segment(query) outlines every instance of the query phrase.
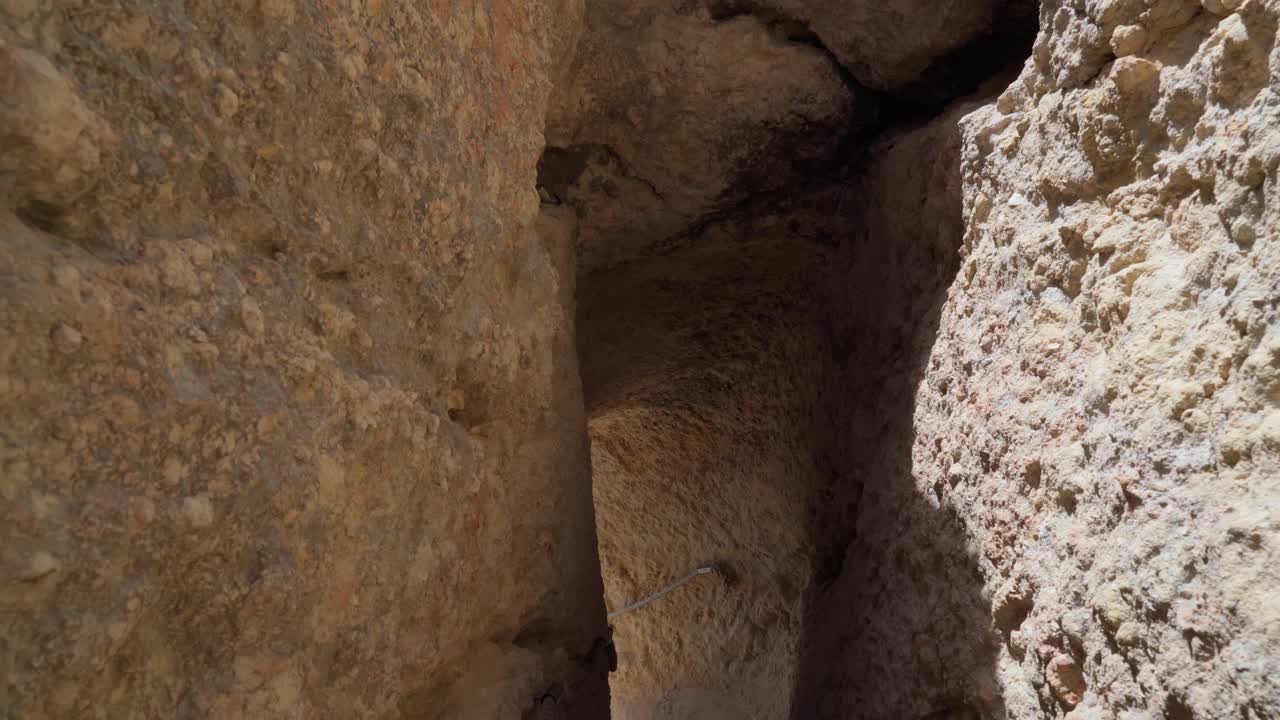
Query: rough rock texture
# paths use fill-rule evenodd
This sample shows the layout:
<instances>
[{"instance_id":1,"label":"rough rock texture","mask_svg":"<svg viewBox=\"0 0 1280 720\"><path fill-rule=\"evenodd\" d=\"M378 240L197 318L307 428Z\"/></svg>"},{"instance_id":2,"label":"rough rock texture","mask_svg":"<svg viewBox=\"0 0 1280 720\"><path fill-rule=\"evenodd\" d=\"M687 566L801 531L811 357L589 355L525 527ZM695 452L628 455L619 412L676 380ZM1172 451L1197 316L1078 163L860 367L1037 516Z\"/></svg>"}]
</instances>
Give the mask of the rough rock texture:
<instances>
[{"instance_id":1,"label":"rough rock texture","mask_svg":"<svg viewBox=\"0 0 1280 720\"><path fill-rule=\"evenodd\" d=\"M1148 3L1045 3L1033 60L998 103L965 119L965 262L948 299L927 376L919 391L914 458L926 467L922 487L943 485L940 502L957 510L978 548L1001 644L995 670L1011 717L1057 716L1076 706L1075 717L1274 717L1280 714L1280 284L1280 56L1276 0L1167 1Z\"/></svg>"},{"instance_id":2,"label":"rough rock texture","mask_svg":"<svg viewBox=\"0 0 1280 720\"><path fill-rule=\"evenodd\" d=\"M913 480L926 470L912 465L913 393L927 359L947 285L955 275L962 236L959 121L974 104L961 104L925 126L890 134L870 147L849 187L838 190L846 215L845 240L832 263L827 298L834 358L824 384L832 438L825 452L831 472L814 499L814 568L793 718L963 716L985 710L978 694L991 701L996 691L988 666L988 607L981 597L982 581L956 514L927 501Z\"/></svg>"},{"instance_id":3,"label":"rough rock texture","mask_svg":"<svg viewBox=\"0 0 1280 720\"><path fill-rule=\"evenodd\" d=\"M820 270L819 254L799 251L777 216L713 226L693 247L652 261L633 263L585 280L580 297L579 332L588 409L606 601L612 610L644 596L712 560L730 572L731 585L711 575L614 621L620 668L611 680L615 718L787 718L801 626L801 599L809 577L808 499L816 483L820 362L826 354L810 279Z\"/></svg>"},{"instance_id":4,"label":"rough rock texture","mask_svg":"<svg viewBox=\"0 0 1280 720\"><path fill-rule=\"evenodd\" d=\"M810 420L820 371L810 358L824 356L811 279L821 267L812 239L794 238L780 218L744 218L738 208L759 193L777 192L835 164L843 144L878 112L820 49L788 39L784 33L754 17L713 18L707 8L656 3L591 2L576 57L555 94L539 176L545 216L575 238L581 275L579 341L587 401L607 603L616 609L715 559L733 570L741 581L728 588L714 577L702 578L655 604L613 621L620 666L612 681L616 717L784 718L789 709L809 551L804 513L815 470Z\"/></svg>"},{"instance_id":5,"label":"rough rock texture","mask_svg":"<svg viewBox=\"0 0 1280 720\"><path fill-rule=\"evenodd\" d=\"M746 14L804 29L836 58L845 71L863 86L924 103L951 98L947 85L959 66L989 57L1004 60L998 45L1014 41L1021 25L1035 17L1036 3L1032 0L899 0L892 2L877 0L710 0L707 4L718 17Z\"/></svg>"},{"instance_id":6,"label":"rough rock texture","mask_svg":"<svg viewBox=\"0 0 1280 720\"><path fill-rule=\"evenodd\" d=\"M552 69L569 52L582 7L572 2L106 2L0 1L0 534L0 714L7 718L134 717L518 717L550 688L562 716L602 717L605 683L591 648L604 629L583 414L572 336L572 253L565 236L536 234L535 174Z\"/></svg>"},{"instance_id":7,"label":"rough rock texture","mask_svg":"<svg viewBox=\"0 0 1280 720\"><path fill-rule=\"evenodd\" d=\"M612 681L615 715L628 718L669 717L785 718L791 714L806 588L815 570L814 540L830 552L835 543L818 526L835 528L846 515L830 516L819 490L832 484L831 420L822 391L838 398L845 389L828 368L831 310L822 281L840 238L854 232L847 216L861 200L841 184L869 136L890 121L971 89L1007 51L980 52L965 62L948 57L977 40L987 41L1029 19L1026 3L955 3L887 9L873 3L590 2L578 51L554 95L538 182L548 212L566 221L571 207L581 272L579 342L589 418L606 600L615 609L712 560L727 561L742 581L733 589L703 581L615 622L621 668ZM952 254L959 241L959 183L951 191ZM915 162L936 149L925 142Z\"/></svg>"},{"instance_id":8,"label":"rough rock texture","mask_svg":"<svg viewBox=\"0 0 1280 720\"><path fill-rule=\"evenodd\" d=\"M746 212L764 196L795 193L795 184L839 169L872 132L907 109L932 108L972 88L972 83L1004 65L1008 49L1021 46L1014 36L1032 24L1032 5L1024 0L910 3L850 2L726 2L722 0L594 0L588 3L583 33L573 60L560 78L547 122L547 149L539 174L545 200L573 205L578 213L580 270L587 275L639 256L672 251L709 222Z\"/></svg>"},{"instance_id":9,"label":"rough rock texture","mask_svg":"<svg viewBox=\"0 0 1280 720\"><path fill-rule=\"evenodd\" d=\"M7 718L120 717L605 718L605 604L617 608L712 560L733 571L732 586L709 576L617 621L613 713L622 718L1280 718L1280 0L1041 0L1033 48L1028 0L501 0L239 0L228 3L76 0L0 0L0 714ZM1006 63L1021 67L961 101Z\"/></svg>"},{"instance_id":10,"label":"rough rock texture","mask_svg":"<svg viewBox=\"0 0 1280 720\"><path fill-rule=\"evenodd\" d=\"M542 170L543 191L578 209L580 267L585 275L644 254L667 251L685 240L690 225L739 206L756 192L781 189L814 171L833 165L844 137L858 133L878 112L870 95L843 83L841 68L815 47L794 41L752 16L736 16L717 21L705 8L655 1L603 0L589 3L584 32L574 61L553 98Z\"/></svg>"},{"instance_id":11,"label":"rough rock texture","mask_svg":"<svg viewBox=\"0 0 1280 720\"><path fill-rule=\"evenodd\" d=\"M849 294L851 304L900 298L899 281L918 285L928 298L948 272L930 268L915 229L922 219L952 238L963 231L962 263L936 322L907 305L897 336L901 347L870 355L888 381L854 406L847 451L872 471L859 491L841 573L814 600L801 684L801 718L939 716L1117 718L1275 717L1280 714L1280 491L1279 391L1280 222L1278 193L1280 60L1276 2L1052 2L1041 8L1041 35L1021 76L997 101L962 118L963 158L957 170L940 174L949 202L925 193L919 206L891 197L866 212L869 237L851 246L854 279L867 259L902 274ZM889 180L910 199L918 183L903 172L914 152L904 145L883 151ZM892 325L854 312L849 330L875 339ZM953 215L958 176L964 214ZM937 132L956 137L951 118Z\"/></svg>"}]
</instances>

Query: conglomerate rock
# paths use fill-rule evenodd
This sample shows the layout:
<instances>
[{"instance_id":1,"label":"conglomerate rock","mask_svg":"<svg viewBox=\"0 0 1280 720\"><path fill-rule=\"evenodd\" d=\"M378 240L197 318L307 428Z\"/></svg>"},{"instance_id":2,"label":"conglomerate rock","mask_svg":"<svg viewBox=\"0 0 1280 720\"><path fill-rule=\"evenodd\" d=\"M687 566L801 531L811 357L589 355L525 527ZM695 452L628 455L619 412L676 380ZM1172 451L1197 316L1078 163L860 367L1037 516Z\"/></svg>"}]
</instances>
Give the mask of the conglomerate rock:
<instances>
[{"instance_id":1,"label":"conglomerate rock","mask_svg":"<svg viewBox=\"0 0 1280 720\"><path fill-rule=\"evenodd\" d=\"M572 335L573 259L565 240L536 235L535 174L551 75L571 46L582 8L574 2L63 2L9 0L0 4L0 600L0 713L5 718L138 717L516 717L552 687L568 717L604 714L604 679L581 662L605 630L590 500L587 447Z\"/></svg>"},{"instance_id":2,"label":"conglomerate rock","mask_svg":"<svg viewBox=\"0 0 1280 720\"><path fill-rule=\"evenodd\" d=\"M1026 0L874 2L870 0L428 0L238 0L234 3L79 0L0 0L0 714L7 718L119 717L600 718L608 714L604 675L614 657L603 615L710 560L737 581L702 580L615 622L614 714L624 718L1275 718L1280 706L1280 0L1041 0L1033 45Z\"/></svg>"},{"instance_id":3,"label":"conglomerate rock","mask_svg":"<svg viewBox=\"0 0 1280 720\"><path fill-rule=\"evenodd\" d=\"M1280 258L1280 54L1276 0L1161 2L1044 3L1042 28L1031 63L996 103L964 119L965 259L949 296L917 401L913 458L922 469L916 486L956 510L977 550L1001 644L994 669L1009 716L1117 717L1266 717L1280 715Z\"/></svg>"}]
</instances>

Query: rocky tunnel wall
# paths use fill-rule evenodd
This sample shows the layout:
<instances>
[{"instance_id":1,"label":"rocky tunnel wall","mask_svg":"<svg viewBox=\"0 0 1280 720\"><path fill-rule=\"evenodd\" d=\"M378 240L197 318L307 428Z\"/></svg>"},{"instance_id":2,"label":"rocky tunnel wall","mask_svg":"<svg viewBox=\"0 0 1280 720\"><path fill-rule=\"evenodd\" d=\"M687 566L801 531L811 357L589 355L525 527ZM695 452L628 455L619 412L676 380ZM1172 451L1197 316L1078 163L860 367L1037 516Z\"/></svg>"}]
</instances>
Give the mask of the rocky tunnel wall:
<instances>
[{"instance_id":1,"label":"rocky tunnel wall","mask_svg":"<svg viewBox=\"0 0 1280 720\"><path fill-rule=\"evenodd\" d=\"M589 10L577 61L553 100L540 176L544 212L576 234L579 262L578 327L607 605L621 608L710 561L731 567L738 584L702 579L613 622L620 667L612 679L613 713L623 718L805 718L827 675L807 663L835 635L808 621L816 580L824 586L838 576L863 485L896 468L862 454L876 449L872 439L850 440L842 434L855 422L867 433L892 426L883 455L894 457L910 423L908 407L885 400L886 417L872 417L886 382L905 395L905 364L914 332L935 312L955 267L961 234L958 110L903 141L867 142L897 122L920 123L1014 57L961 50L975 32L987 39L1020 26L1018 9L991 20L991 7L975 8L957 37L916 51L933 57L907 78L851 70L840 55L848 28L797 9L730 3L678 11L642 4L624 8L601 2ZM939 684L923 679L885 693L885 707L899 707L912 692L936 697ZM858 674L862 664L842 656L827 661ZM860 638L859 649L899 637ZM887 681L863 672L862 683Z\"/></svg>"},{"instance_id":2,"label":"rocky tunnel wall","mask_svg":"<svg viewBox=\"0 0 1280 720\"><path fill-rule=\"evenodd\" d=\"M0 709L18 717L604 717L606 612L710 560L734 571L734 586L706 577L617 622L614 712L639 717L1262 718L1280 716L1276 470L1280 465L1277 176L1280 79L1276 0L1047 0L1032 2L627 1L459 2L264 0L227 4L3 0L0 14ZM953 105L1010 58L1022 66L1005 91ZM1020 42L1026 19L1039 20L1033 47Z\"/></svg>"},{"instance_id":3,"label":"rocky tunnel wall","mask_svg":"<svg viewBox=\"0 0 1280 720\"><path fill-rule=\"evenodd\" d=\"M1277 712L1274 590L1276 463L1271 435L1277 292L1274 105L1280 75L1275 2L1047 3L1041 5L1039 36L1021 74L995 101L943 120L940 151L921 161L878 166L890 182L871 190L864 237L854 240L845 294L850 343L836 342L838 357L872 361L880 386L850 393L837 458L847 458L854 510L830 562L829 584L815 593L797 704L801 717L1266 717ZM912 312L869 316L855 309L887 295ZM909 174L944 169L915 204ZM911 157L909 134L885 152ZM868 354L856 338L879 338Z\"/></svg>"},{"instance_id":4,"label":"rocky tunnel wall","mask_svg":"<svg viewBox=\"0 0 1280 720\"><path fill-rule=\"evenodd\" d=\"M591 276L580 294L579 326L606 602L612 610L643 597L700 566L714 562L724 574L709 575L659 601L612 621L620 668L611 680L614 717L786 717L794 675L803 593L809 575L808 499L818 473L820 359L826 355L811 280L819 258L769 236L786 230L785 224L763 222L711 228L698 247Z\"/></svg>"},{"instance_id":5,"label":"rocky tunnel wall","mask_svg":"<svg viewBox=\"0 0 1280 720\"><path fill-rule=\"evenodd\" d=\"M848 231L830 266L824 292L833 359L823 379L828 444L822 450L831 471L815 491L812 532L815 555L793 717L998 717L992 704L999 692L989 667L988 605L983 596L981 574L960 518L921 493L914 480L923 473L913 460L915 391L925 374L947 291L959 267L962 236L961 119L981 101L961 101L928 123L887 133L869 147L852 182L838 191ZM1008 76L995 78L984 92L1001 89Z\"/></svg>"},{"instance_id":6,"label":"rocky tunnel wall","mask_svg":"<svg viewBox=\"0 0 1280 720\"><path fill-rule=\"evenodd\" d=\"M536 169L553 70L571 49L582 6L563 2L129 2L0 2L0 610L0 715L17 718L244 717L517 718L552 689L562 712L589 718L607 713L605 676L589 653L606 631L590 493L589 460L572 328L572 248L537 235Z\"/></svg>"},{"instance_id":7,"label":"rocky tunnel wall","mask_svg":"<svg viewBox=\"0 0 1280 720\"><path fill-rule=\"evenodd\" d=\"M791 712L797 717L1215 717L1224 712L1264 717L1273 712L1275 647L1266 568L1274 554L1270 371L1276 275L1272 260L1275 155L1270 118L1277 78L1275 3L1041 3L1038 36L1022 69L990 87L995 94L953 107L926 123L899 114L895 122L917 127L887 132L847 160L847 171L749 196L754 211L783 195L826 199L819 245L791 244L791 250L821 256L818 322L819 411L827 424L804 446L814 453L809 517L812 583L806 590ZM628 494L643 486L616 458L618 439L665 433L641 411L593 419L598 496L613 504L611 478ZM752 18L795 42L794 13L736 5L719 9L713 20ZM705 677L703 661L669 651L643 678L681 700L671 664ZM896 92L893 84L855 86L849 112L877 104ZM678 259L695 231L638 250L644 256ZM677 443L637 444L647 456L691 454ZM660 207L668 187L632 167L623 174L646 182ZM747 209L733 203L715 210L699 231ZM813 25L826 50L842 58L833 34ZM641 355L672 350L646 343ZM680 716L675 699L658 710ZM607 182L594 191L616 198Z\"/></svg>"}]
</instances>

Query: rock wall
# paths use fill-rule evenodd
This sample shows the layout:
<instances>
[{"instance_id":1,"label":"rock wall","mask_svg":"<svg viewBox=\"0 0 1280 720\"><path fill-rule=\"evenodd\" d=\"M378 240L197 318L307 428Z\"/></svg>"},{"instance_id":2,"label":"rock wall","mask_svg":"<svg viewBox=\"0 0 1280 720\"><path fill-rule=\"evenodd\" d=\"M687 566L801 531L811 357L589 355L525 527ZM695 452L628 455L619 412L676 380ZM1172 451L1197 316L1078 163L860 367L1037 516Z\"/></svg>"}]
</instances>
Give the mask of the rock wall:
<instances>
[{"instance_id":1,"label":"rock wall","mask_svg":"<svg viewBox=\"0 0 1280 720\"><path fill-rule=\"evenodd\" d=\"M1280 718L1280 47L1280 0L1042 0L1034 48L1019 43L1031 2L429 0L238 0L231 2L0 0L0 570L0 715L16 718L214 717L595 718L608 714L604 600L616 608L711 560L734 571L734 586L709 578L617 622L617 715L674 718ZM959 105L953 102L1012 59L1021 67ZM597 552L591 462L602 535Z\"/></svg>"},{"instance_id":2,"label":"rock wall","mask_svg":"<svg viewBox=\"0 0 1280 720\"><path fill-rule=\"evenodd\" d=\"M1140 717L1264 717L1280 715L1280 489L1280 121L1279 3L1272 0L1206 1L1043 3L1041 34L1024 73L995 104L964 120L965 261L951 290L918 402L914 458L929 467L920 485L941 488L939 503L958 509L979 549L1000 646L995 669L1010 716Z\"/></svg>"},{"instance_id":3,"label":"rock wall","mask_svg":"<svg viewBox=\"0 0 1280 720\"><path fill-rule=\"evenodd\" d=\"M716 17L752 16L760 20L796 30L824 48L852 81L863 87L915 104L927 106L955 98L954 83L976 65L988 65L987 72L998 70L1003 63L1006 46L1018 46L1023 24L1035 16L1035 0L899 0L891 3L872 0L708 0L704 3Z\"/></svg>"},{"instance_id":4,"label":"rock wall","mask_svg":"<svg viewBox=\"0 0 1280 720\"><path fill-rule=\"evenodd\" d=\"M831 265L825 294L833 358L824 379L824 403L830 429L823 453L830 472L813 497L814 560L795 698L795 718L932 717L999 716L978 697L993 698L997 690L988 669L988 605L982 598L982 580L966 539L963 518L925 497L918 484L929 468L913 463L912 444L918 433L913 396L926 367L946 290L959 264L958 250L963 236L960 167L962 140L959 121L978 105L964 102L922 126L890 133L869 147L848 187L834 189L846 219L840 229L844 239Z\"/></svg>"},{"instance_id":5,"label":"rock wall","mask_svg":"<svg viewBox=\"0 0 1280 720\"><path fill-rule=\"evenodd\" d=\"M827 517L834 467L829 399L842 397L849 381L872 382L870 369L838 380L830 369L832 325L850 309L826 301L828 266L844 258L837 250L865 193L844 188L869 138L904 116L926 115L988 74L1005 54L973 51L1030 19L1028 2L852 3L597 0L588 4L583 36L553 99L539 181L545 214L576 236L580 282L578 337L589 420L606 599L612 609L647 595L705 562L721 561L734 569L737 586L702 580L614 622L620 666L613 679L614 715L623 718L805 718L793 703L803 669L796 664L804 637L805 598L815 567L815 547L833 555L837 542L817 526L836 528L847 515ZM950 191L952 257L960 239L958 180ZM885 184L875 198L892 198L896 190ZM936 149L922 142L916 161ZM867 304L866 314L882 313L883 304Z\"/></svg>"},{"instance_id":6,"label":"rock wall","mask_svg":"<svg viewBox=\"0 0 1280 720\"><path fill-rule=\"evenodd\" d=\"M569 237L536 233L535 175L553 70L567 57L583 9L578 2L193 2L0 2L0 485L0 715L11 718L130 717L519 717L540 696L567 716L600 717L606 712L604 678L591 649L604 630L585 429L572 332L573 255Z\"/></svg>"},{"instance_id":7,"label":"rock wall","mask_svg":"<svg viewBox=\"0 0 1280 720\"><path fill-rule=\"evenodd\" d=\"M880 112L873 94L844 82L842 68L815 46L789 39L782 29L751 15L716 16L698 3L622 0L595 0L588 6L582 38L562 85L554 93L547 128L548 149L543 162L542 184L553 200L577 209L580 271L585 276L642 257L667 252L690 240L690 230L759 202L762 193L776 193L816 171L836 164L843 139L859 134Z\"/></svg>"},{"instance_id":8,"label":"rock wall","mask_svg":"<svg viewBox=\"0 0 1280 720\"><path fill-rule=\"evenodd\" d=\"M612 620L619 658L618 672L611 678L613 717L623 720L658 718L788 718L801 628L803 591L809 580L808 500L819 471L816 451L822 442L819 384L825 348L811 278L819 272L821 256L798 250L778 217L714 225L696 248L593 275L582 286L579 321L606 602L611 610L625 607L705 564L715 562L725 574L704 576L650 605Z\"/></svg>"},{"instance_id":9,"label":"rock wall","mask_svg":"<svg viewBox=\"0 0 1280 720\"><path fill-rule=\"evenodd\" d=\"M1041 4L1041 31L1023 73L994 102L878 146L864 175L870 186L890 186L861 207L863 235L850 238L848 281L837 278L835 300L850 320L836 342L838 368L868 362L879 385L847 395L847 434L835 457L854 478L819 537L819 585L812 600L797 717L1250 718L1280 715L1280 589L1279 392L1280 272L1277 115L1280 69L1275 1L1049 2ZM888 306L887 320L857 308ZM823 541L846 549L824 558ZM963 233L957 259L947 249Z\"/></svg>"}]
</instances>

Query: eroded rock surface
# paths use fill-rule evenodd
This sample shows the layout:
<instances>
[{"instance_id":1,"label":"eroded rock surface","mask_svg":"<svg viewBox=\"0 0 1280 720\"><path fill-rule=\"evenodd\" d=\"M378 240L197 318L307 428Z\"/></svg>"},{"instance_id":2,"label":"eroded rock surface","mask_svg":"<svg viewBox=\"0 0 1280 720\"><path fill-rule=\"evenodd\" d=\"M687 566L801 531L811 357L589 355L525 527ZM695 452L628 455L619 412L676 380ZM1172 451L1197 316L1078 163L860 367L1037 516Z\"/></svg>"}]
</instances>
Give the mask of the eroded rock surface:
<instances>
[{"instance_id":1,"label":"eroded rock surface","mask_svg":"<svg viewBox=\"0 0 1280 720\"><path fill-rule=\"evenodd\" d=\"M836 249L858 231L859 209L873 205L846 184L865 160L864 145L888 124L928 114L993 71L992 62L948 58L974 41L1018 27L1029 18L1025 3L975 3L885 10L869 3L829 4L591 2L577 54L553 99L539 181L546 212L573 226L581 277L579 324L607 602L619 608L710 560L729 561L742 581L738 588L690 587L615 622L621 664L613 683L615 715L630 718L668 717L783 718L792 715L807 589L815 570L815 547L831 555L849 513L830 515L834 400L847 390L845 379L874 380L873 371L838 376L829 369L833 316L849 311L832 303L824 277L845 258ZM949 189L941 191L928 171L913 185L912 202L936 192L953 212L927 208L950 231L931 238L924 224L910 238L955 247L960 237L957 116ZM932 167L932 134L904 161ZM1030 42L1012 42L991 55L999 65ZM876 201L899 197L886 171ZM861 53L855 65L832 44ZM910 24L888 19L898 13L918 18ZM866 314L884 313L879 304L867 304ZM910 317L914 304L891 317Z\"/></svg>"},{"instance_id":2,"label":"eroded rock surface","mask_svg":"<svg viewBox=\"0 0 1280 720\"><path fill-rule=\"evenodd\" d=\"M707 562L717 562L729 575L703 577L653 604L613 620L620 666L612 681L614 718L639 720L653 717L782 718L789 715L802 616L802 599L809 575L808 500L818 474L820 358L826 355L811 279L819 270L821 255L795 251L783 218L772 216L711 227L696 248L595 275L583 281L579 321L606 600L611 610L643 597Z\"/></svg>"},{"instance_id":3,"label":"eroded rock surface","mask_svg":"<svg viewBox=\"0 0 1280 720\"><path fill-rule=\"evenodd\" d=\"M979 550L1001 642L996 669L1007 711L1016 718L1074 711L1074 717L1266 717L1280 712L1280 620L1275 569L1280 558L1280 448L1275 429L1280 418L1280 185L1278 3L1251 0L1241 3L1100 3L1084 12L1066 3L1045 3L1043 31L1031 63L998 102L964 120L965 261L948 299L918 404L914 458L928 468L920 487L943 487L938 501L957 508Z\"/></svg>"},{"instance_id":4,"label":"eroded rock surface","mask_svg":"<svg viewBox=\"0 0 1280 720\"><path fill-rule=\"evenodd\" d=\"M838 171L870 136L905 113L933 112L1005 64L1010 51L1017 52L1034 13L1029 3L1012 0L915 4L860 2L847 3L595 0L589 3L579 46L553 97L540 176L545 200L573 205L580 220L579 258L583 273L609 268L639 256L671 251L690 239L690 229L742 212L764 194L795 194L795 185Z\"/></svg>"},{"instance_id":5,"label":"eroded rock surface","mask_svg":"<svg viewBox=\"0 0 1280 720\"><path fill-rule=\"evenodd\" d=\"M56 3L0 2L0 609L0 715L16 718L125 717L518 717L549 691L563 716L600 717L606 712L604 678L585 657L604 628L581 401L572 336L573 259L567 238L537 235L535 175L551 73L570 48L582 7L566 2L434 3Z\"/></svg>"},{"instance_id":6,"label":"eroded rock surface","mask_svg":"<svg viewBox=\"0 0 1280 720\"><path fill-rule=\"evenodd\" d=\"M995 59L994 71L1004 62L998 45L1018 42L1021 27L1034 19L1036 4L1025 0L911 0L895 2L864 0L829 2L822 0L709 0L706 5L719 17L746 15L805 29L834 56L852 78L865 87L922 102L954 98L947 86L959 66L988 58Z\"/></svg>"},{"instance_id":7,"label":"eroded rock surface","mask_svg":"<svg viewBox=\"0 0 1280 720\"><path fill-rule=\"evenodd\" d=\"M833 165L844 137L855 134L875 118L878 108L872 95L845 83L840 66L814 47L789 39L783 32L749 15L718 19L696 4L682 10L668 2L635 3L619 1L591 2L575 59L554 97L547 128L548 150L543 159L543 186L558 200L579 209L580 263L586 274L679 244L689 226L707 216L733 208L758 191L782 189L813 171Z\"/></svg>"},{"instance_id":8,"label":"eroded rock surface","mask_svg":"<svg viewBox=\"0 0 1280 720\"><path fill-rule=\"evenodd\" d=\"M901 350L888 350L886 392L871 395L874 411L856 412L850 447L886 473L863 483L842 574L818 598L811 633L819 639L801 672L813 718L932 716L1119 718L1269 717L1278 713L1277 559L1280 462L1274 437L1280 290L1276 93L1280 90L1276 2L1043 3L1041 33L1021 77L994 103L973 111L945 132L963 134L961 218L931 197L918 207L953 238L963 231L962 261L935 322L904 312ZM917 209L884 202L868 212L868 227L906 260L920 253ZM853 311L853 332L880 338L888 324ZM851 303L884 302L895 282L848 294ZM937 280L922 257L894 278ZM855 278L858 263L886 252L854 245ZM891 166L895 187L918 187Z\"/></svg>"},{"instance_id":9,"label":"eroded rock surface","mask_svg":"<svg viewBox=\"0 0 1280 720\"><path fill-rule=\"evenodd\" d=\"M616 622L613 713L620 718L1280 718L1280 136L1278 0L1042 0L903 2L796 0L522 0L518 2L263 0L226 4L0 0L0 664L0 705L6 717L605 718L605 614L711 561L737 580L701 579Z\"/></svg>"},{"instance_id":10,"label":"eroded rock surface","mask_svg":"<svg viewBox=\"0 0 1280 720\"><path fill-rule=\"evenodd\" d=\"M826 453L832 471L816 491L814 502L815 559L793 717L938 717L999 716L991 702L999 693L989 670L989 606L982 593L982 578L957 513L927 501L917 484L929 469L912 463L914 393L924 371L946 290L959 264L958 249L963 236L960 119L979 105L966 101L921 127L889 134L871 146L851 185L840 193L850 228L828 276L833 356L824 395L832 427Z\"/></svg>"}]
</instances>

